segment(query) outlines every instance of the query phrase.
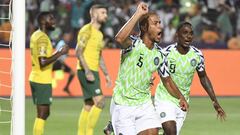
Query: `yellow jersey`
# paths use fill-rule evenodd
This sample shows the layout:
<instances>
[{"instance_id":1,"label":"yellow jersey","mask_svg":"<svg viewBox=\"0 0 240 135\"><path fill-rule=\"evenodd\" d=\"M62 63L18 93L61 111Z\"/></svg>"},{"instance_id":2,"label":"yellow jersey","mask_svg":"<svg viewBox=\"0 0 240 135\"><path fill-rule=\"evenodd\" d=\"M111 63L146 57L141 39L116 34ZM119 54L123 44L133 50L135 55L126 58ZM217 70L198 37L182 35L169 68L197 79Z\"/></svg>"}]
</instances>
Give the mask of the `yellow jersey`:
<instances>
[{"instance_id":1,"label":"yellow jersey","mask_svg":"<svg viewBox=\"0 0 240 135\"><path fill-rule=\"evenodd\" d=\"M47 66L42 69L40 69L39 57L50 57L52 54L53 49L52 46L51 42L49 38L45 33L40 30L36 30L32 35L30 39L31 58L32 64L32 70L29 77L29 80L33 82L44 84L51 84L52 82L52 64L47 65Z\"/></svg>"},{"instance_id":2,"label":"yellow jersey","mask_svg":"<svg viewBox=\"0 0 240 135\"><path fill-rule=\"evenodd\" d=\"M90 70L97 71L98 71L99 65L100 56L101 50L102 50L104 46L103 41L103 35L101 31L95 28L90 24L85 24L80 30L78 34L78 44L76 45L80 45L84 48L83 55L85 60ZM77 68L78 69L82 69L82 68L78 59ZM83 38L85 40L84 44L80 44L80 43Z\"/></svg>"}]
</instances>

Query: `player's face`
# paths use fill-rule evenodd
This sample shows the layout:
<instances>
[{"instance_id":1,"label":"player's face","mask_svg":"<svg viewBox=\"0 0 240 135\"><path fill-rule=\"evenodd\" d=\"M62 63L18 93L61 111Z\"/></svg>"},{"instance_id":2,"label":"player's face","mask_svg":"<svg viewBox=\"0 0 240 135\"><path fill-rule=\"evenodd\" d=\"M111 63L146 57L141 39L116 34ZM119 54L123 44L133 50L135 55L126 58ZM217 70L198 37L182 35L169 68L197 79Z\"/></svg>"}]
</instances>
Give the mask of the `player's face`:
<instances>
[{"instance_id":1,"label":"player's face","mask_svg":"<svg viewBox=\"0 0 240 135\"><path fill-rule=\"evenodd\" d=\"M107 14L107 10L104 8L100 8L96 10L97 16L97 22L101 24L105 23L107 20L108 15Z\"/></svg>"},{"instance_id":2,"label":"player's face","mask_svg":"<svg viewBox=\"0 0 240 135\"><path fill-rule=\"evenodd\" d=\"M55 26L56 24L54 16L51 14L47 16L46 19L46 26L47 30L51 31L55 30Z\"/></svg>"},{"instance_id":3,"label":"player's face","mask_svg":"<svg viewBox=\"0 0 240 135\"><path fill-rule=\"evenodd\" d=\"M188 48L192 42L193 38L193 31L191 26L187 25L186 25L182 27L179 31L177 35L178 37L178 44L185 48Z\"/></svg>"},{"instance_id":4,"label":"player's face","mask_svg":"<svg viewBox=\"0 0 240 135\"><path fill-rule=\"evenodd\" d=\"M162 34L161 22L159 16L155 15L151 15L148 19L149 26L148 27L148 34L150 39L154 42L160 42Z\"/></svg>"}]
</instances>

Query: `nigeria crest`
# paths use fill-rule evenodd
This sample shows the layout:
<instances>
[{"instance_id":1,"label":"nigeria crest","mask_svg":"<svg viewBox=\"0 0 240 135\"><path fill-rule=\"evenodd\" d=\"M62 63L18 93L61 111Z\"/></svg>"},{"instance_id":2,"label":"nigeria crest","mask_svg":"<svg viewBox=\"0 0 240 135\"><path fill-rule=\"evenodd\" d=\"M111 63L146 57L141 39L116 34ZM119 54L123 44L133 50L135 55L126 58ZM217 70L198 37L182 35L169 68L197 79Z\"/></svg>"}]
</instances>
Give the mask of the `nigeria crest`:
<instances>
[{"instance_id":1,"label":"nigeria crest","mask_svg":"<svg viewBox=\"0 0 240 135\"><path fill-rule=\"evenodd\" d=\"M193 59L190 61L191 65L191 66L195 67L197 63L197 60L195 59Z\"/></svg>"}]
</instances>

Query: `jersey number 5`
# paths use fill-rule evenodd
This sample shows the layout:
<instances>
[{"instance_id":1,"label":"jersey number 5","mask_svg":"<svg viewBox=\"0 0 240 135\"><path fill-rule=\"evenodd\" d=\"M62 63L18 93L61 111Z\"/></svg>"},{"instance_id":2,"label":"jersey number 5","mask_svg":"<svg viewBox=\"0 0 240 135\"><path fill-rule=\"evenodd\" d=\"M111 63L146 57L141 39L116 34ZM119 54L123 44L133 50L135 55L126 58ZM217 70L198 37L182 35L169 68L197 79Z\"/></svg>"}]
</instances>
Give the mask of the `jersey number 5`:
<instances>
[{"instance_id":1,"label":"jersey number 5","mask_svg":"<svg viewBox=\"0 0 240 135\"><path fill-rule=\"evenodd\" d=\"M139 66L141 68L143 64L142 59L143 61L143 58L141 54L140 55L140 56L138 60L137 66Z\"/></svg>"}]
</instances>

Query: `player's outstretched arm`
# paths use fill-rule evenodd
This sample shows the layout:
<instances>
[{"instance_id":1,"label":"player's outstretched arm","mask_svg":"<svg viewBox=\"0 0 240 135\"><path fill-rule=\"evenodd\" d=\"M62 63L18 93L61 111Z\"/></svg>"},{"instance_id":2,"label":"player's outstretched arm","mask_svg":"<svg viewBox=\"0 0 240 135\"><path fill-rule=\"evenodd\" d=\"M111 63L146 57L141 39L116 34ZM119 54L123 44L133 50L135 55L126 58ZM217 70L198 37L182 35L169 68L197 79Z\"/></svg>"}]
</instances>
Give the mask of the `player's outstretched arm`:
<instances>
[{"instance_id":1,"label":"player's outstretched arm","mask_svg":"<svg viewBox=\"0 0 240 135\"><path fill-rule=\"evenodd\" d=\"M137 22L140 18L142 15L143 17L143 15L148 13L148 5L146 3L142 2L138 5L138 6L136 11L130 19L125 24L116 35L115 38L116 41L120 44L122 48L126 48L130 46L132 44L125 44L130 42L125 41L128 39L128 38L130 34Z\"/></svg>"},{"instance_id":2,"label":"player's outstretched arm","mask_svg":"<svg viewBox=\"0 0 240 135\"><path fill-rule=\"evenodd\" d=\"M180 91L176 85L173 81L171 77L169 76L167 77L161 77L161 79L166 89L168 90L169 94L170 94L174 97L180 100L179 105L180 103L180 106L183 111L187 111L189 106L183 95L182 95Z\"/></svg>"},{"instance_id":3,"label":"player's outstretched arm","mask_svg":"<svg viewBox=\"0 0 240 135\"><path fill-rule=\"evenodd\" d=\"M213 103L213 105L215 109L217 112L217 118L219 118L222 122L222 120L224 121L226 117L225 111L222 108L218 102L213 89L210 79L209 79L205 70L201 71L201 72L199 71L197 72L200 80L201 84L210 97Z\"/></svg>"},{"instance_id":4,"label":"player's outstretched arm","mask_svg":"<svg viewBox=\"0 0 240 135\"><path fill-rule=\"evenodd\" d=\"M39 60L40 67L41 69L45 67L58 59L60 56L68 53L69 47L68 45L64 45L63 47L58 50L50 57L40 57L38 58Z\"/></svg>"}]
</instances>

